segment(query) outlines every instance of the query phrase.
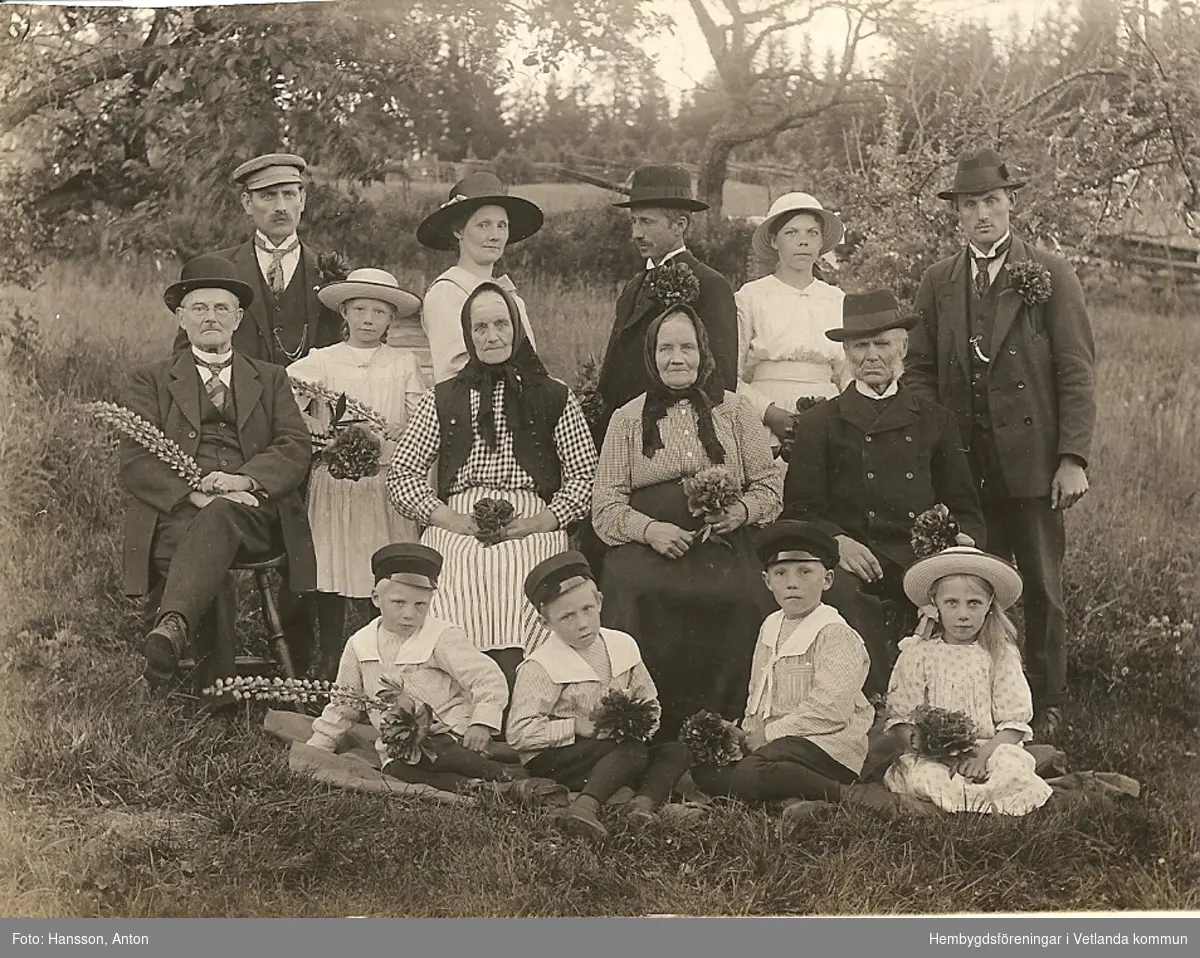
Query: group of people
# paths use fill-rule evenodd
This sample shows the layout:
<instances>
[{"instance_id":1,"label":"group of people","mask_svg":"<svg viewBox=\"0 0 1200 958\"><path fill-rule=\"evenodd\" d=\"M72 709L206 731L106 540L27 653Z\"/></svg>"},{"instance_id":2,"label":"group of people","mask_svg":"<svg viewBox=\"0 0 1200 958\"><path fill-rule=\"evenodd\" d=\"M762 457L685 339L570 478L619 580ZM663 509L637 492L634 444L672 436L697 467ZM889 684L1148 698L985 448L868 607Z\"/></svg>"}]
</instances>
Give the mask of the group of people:
<instances>
[{"instance_id":1,"label":"group of people","mask_svg":"<svg viewBox=\"0 0 1200 958\"><path fill-rule=\"evenodd\" d=\"M635 170L624 203L644 266L621 293L598 382L604 411L590 426L573 391L544 368L526 305L497 264L505 249L543 227L542 211L486 173L468 175L417 229L422 245L459 254L420 299L379 268L322 284L317 255L295 235L304 209L304 159L287 153L256 157L234 171L255 236L243 245L190 261L164 295L180 326L175 355L134 373L127 404L197 460L199 489L134 441L123 443L122 477L129 496L125 548L127 592L152 595L144 674L153 687L171 683L190 648L201 685L233 672L231 564L244 555L287 554L281 616L297 669L319 668L342 683L368 688L395 671L439 719L438 767L386 766L409 781L444 776L501 781L524 799L584 789L562 815L588 835L603 830L594 812L621 784L641 787L637 808L650 816L693 763L675 739L684 720L702 709L740 720L747 757L727 768L692 768L697 785L755 800L840 801L856 796L874 713L866 694L917 704L946 697L975 718L982 745L953 776L1007 788L996 810L1034 807L1020 742L1054 734L1066 697L1062 511L1083 496L1094 411L1093 346L1081 289L1070 264L1013 236L1008 221L1019 186L994 150L964 157L947 192L969 245L925 274L912 316L884 289L848 295L819 278L819 259L843 239L841 220L806 192L779 197L753 235L754 249L775 268L739 290L688 251L685 238L699 203L685 169L656 165ZM312 463L312 438L329 435L332 408L303 383L365 403L379 414L380 473L353 481ZM594 738L590 712L607 687L627 688L656 703L659 733L651 747ZM914 519L942 502L962 531L935 579L921 579L910 540ZM888 787L954 805L966 794L911 756L888 771ZM684 482L716 467L728 492L718 509L696 510ZM428 343L433 385L395 331L418 316ZM1014 560L1024 579L1025 671L1005 611L1022 590L1017 570L982 548ZM331 747L350 719L333 706L314 725L314 743ZM380 616L346 641L347 602L371 600ZM485 499L512 507L498 534L483 534L476 507ZM923 607L941 622L920 645L896 645ZM522 758L519 769L486 759L490 741L504 735ZM888 722L912 731L892 708ZM1013 775L988 775L997 761Z\"/></svg>"}]
</instances>

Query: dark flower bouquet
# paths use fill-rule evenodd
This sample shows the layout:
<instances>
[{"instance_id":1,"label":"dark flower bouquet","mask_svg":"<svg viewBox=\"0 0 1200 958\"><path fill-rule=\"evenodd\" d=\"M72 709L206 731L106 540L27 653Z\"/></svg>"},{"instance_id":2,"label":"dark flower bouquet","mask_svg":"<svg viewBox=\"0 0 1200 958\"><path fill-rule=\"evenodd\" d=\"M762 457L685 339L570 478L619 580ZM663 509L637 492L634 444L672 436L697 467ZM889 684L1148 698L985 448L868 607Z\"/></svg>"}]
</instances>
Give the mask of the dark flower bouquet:
<instances>
[{"instance_id":1,"label":"dark flower bouquet","mask_svg":"<svg viewBox=\"0 0 1200 958\"><path fill-rule=\"evenodd\" d=\"M434 714L428 704L418 702L405 692L401 682L384 675L381 680L384 688L375 696L323 680L273 678L262 676L236 676L229 678L218 678L212 686L203 690L206 695L229 694L236 701L288 704L311 704L325 699L354 707L361 711L380 713L380 737L385 746L388 757L412 765L417 764L424 757L436 762L436 754L428 740Z\"/></svg>"},{"instance_id":2,"label":"dark flower bouquet","mask_svg":"<svg viewBox=\"0 0 1200 958\"><path fill-rule=\"evenodd\" d=\"M700 291L700 281L688 264L673 261L651 271L648 283L649 291L665 308L680 305L690 305L697 301Z\"/></svg>"},{"instance_id":3,"label":"dark flower bouquet","mask_svg":"<svg viewBox=\"0 0 1200 958\"><path fill-rule=\"evenodd\" d=\"M938 503L917 516L912 527L910 543L916 558L923 559L956 545L960 528L945 504Z\"/></svg>"},{"instance_id":4,"label":"dark flower bouquet","mask_svg":"<svg viewBox=\"0 0 1200 958\"><path fill-rule=\"evenodd\" d=\"M797 398L795 405L795 413L798 415L824 402L824 398L808 396L802 396Z\"/></svg>"},{"instance_id":5,"label":"dark flower bouquet","mask_svg":"<svg viewBox=\"0 0 1200 958\"><path fill-rule=\"evenodd\" d=\"M479 529L477 538L485 547L495 545L504 540L505 530L515 513L513 505L506 500L491 498L482 498L473 505L472 514Z\"/></svg>"},{"instance_id":6,"label":"dark flower bouquet","mask_svg":"<svg viewBox=\"0 0 1200 958\"><path fill-rule=\"evenodd\" d=\"M317 254L318 288L336 282L340 282L346 279L351 271L350 265L346 258L336 251Z\"/></svg>"},{"instance_id":7,"label":"dark flower bouquet","mask_svg":"<svg viewBox=\"0 0 1200 958\"><path fill-rule=\"evenodd\" d=\"M686 719L680 729L678 741L687 748L696 764L708 764L723 766L735 763L743 757L744 753L740 739L735 731L735 724L724 719L719 714L703 710Z\"/></svg>"},{"instance_id":8,"label":"dark flower bouquet","mask_svg":"<svg viewBox=\"0 0 1200 958\"><path fill-rule=\"evenodd\" d=\"M326 403L331 407L332 415L329 435L313 435L313 442L320 460L334 478L355 481L377 475L381 465L382 445L376 433L381 433L388 427L385 417L366 403L349 398L345 393L339 393L320 383L292 377L289 381L294 390Z\"/></svg>"},{"instance_id":9,"label":"dark flower bouquet","mask_svg":"<svg viewBox=\"0 0 1200 958\"><path fill-rule=\"evenodd\" d=\"M715 518L739 500L741 489L727 469L722 466L711 466L700 470L693 475L682 480L684 493L687 497L687 505L691 516ZM720 537L712 534L710 525L706 523L700 533L698 541L702 543L710 539L729 545Z\"/></svg>"},{"instance_id":10,"label":"dark flower bouquet","mask_svg":"<svg viewBox=\"0 0 1200 958\"><path fill-rule=\"evenodd\" d=\"M1047 302L1051 297L1053 291L1050 270L1035 260L1030 259L1009 264L1007 267L1012 285L1027 305L1033 306Z\"/></svg>"},{"instance_id":11,"label":"dark flower bouquet","mask_svg":"<svg viewBox=\"0 0 1200 958\"><path fill-rule=\"evenodd\" d=\"M592 427L599 421L603 413L604 405L599 389L600 364L594 356L589 355L579 367L574 392L588 425Z\"/></svg>"},{"instance_id":12,"label":"dark flower bouquet","mask_svg":"<svg viewBox=\"0 0 1200 958\"><path fill-rule=\"evenodd\" d=\"M591 720L595 726L595 739L610 739L617 742L650 742L657 717L653 702L635 697L630 692L619 689L608 689L592 713Z\"/></svg>"},{"instance_id":13,"label":"dark flower bouquet","mask_svg":"<svg viewBox=\"0 0 1200 958\"><path fill-rule=\"evenodd\" d=\"M951 765L960 758L973 752L976 746L977 730L971 717L960 711L942 709L928 705L922 705L915 708L908 721L917 729L917 752L920 756Z\"/></svg>"}]
</instances>

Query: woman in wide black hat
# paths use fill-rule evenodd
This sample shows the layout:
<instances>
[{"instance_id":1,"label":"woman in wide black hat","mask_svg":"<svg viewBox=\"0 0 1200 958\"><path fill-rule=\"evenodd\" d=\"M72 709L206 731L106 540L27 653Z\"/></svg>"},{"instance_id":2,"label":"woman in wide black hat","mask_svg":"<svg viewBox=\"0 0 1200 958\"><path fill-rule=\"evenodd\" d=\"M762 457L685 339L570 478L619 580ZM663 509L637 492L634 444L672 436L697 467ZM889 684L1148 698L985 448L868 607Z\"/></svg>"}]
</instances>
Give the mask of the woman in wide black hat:
<instances>
[{"instance_id":1,"label":"woman in wide black hat","mask_svg":"<svg viewBox=\"0 0 1200 958\"><path fill-rule=\"evenodd\" d=\"M515 286L507 275L495 276L495 265L508 245L529 238L541 228L544 218L541 210L529 200L509 195L499 179L489 172L477 172L467 176L452 188L448 200L423 220L415 233L419 242L431 250L458 251L458 263L441 274L431 283L423 301L422 324L429 342L435 383L452 379L467 363L469 358L461 327L461 315L468 296L482 282L493 281L506 290L516 301L526 334L533 345L533 335L524 302L516 295Z\"/></svg>"}]
</instances>

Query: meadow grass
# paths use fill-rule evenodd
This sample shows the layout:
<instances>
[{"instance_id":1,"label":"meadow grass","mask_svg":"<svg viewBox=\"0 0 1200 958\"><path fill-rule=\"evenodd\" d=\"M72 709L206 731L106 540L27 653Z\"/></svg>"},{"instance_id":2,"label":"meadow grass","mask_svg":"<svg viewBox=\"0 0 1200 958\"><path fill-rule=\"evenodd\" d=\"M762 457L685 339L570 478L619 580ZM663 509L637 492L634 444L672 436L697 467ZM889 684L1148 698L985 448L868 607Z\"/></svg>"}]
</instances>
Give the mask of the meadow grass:
<instances>
[{"instance_id":1,"label":"meadow grass","mask_svg":"<svg viewBox=\"0 0 1200 958\"><path fill-rule=\"evenodd\" d=\"M1200 392L1189 372L1200 347L1198 318L1102 307L1093 310L1099 353L1099 418L1089 497L1069 514L1068 595L1074 704L1059 741L1075 767L1119 770L1143 782L1138 801L1055 806L1018 821L968 815L887 822L851 808L784 838L768 814L731 805L695 825L631 829L614 819L612 840L600 852L552 833L537 814L498 806L448 807L340 791L289 774L286 747L262 733L258 706L229 721L198 721L188 701L151 701L139 681L138 608L119 595L120 511L114 444L72 410L77 399L117 398L129 365L164 355L174 330L160 296L172 268L59 265L25 305L38 324L7 331L0 360L0 716L0 897L4 914L36 916L377 915L461 916L871 913L1200 908L1200 856L1195 799L1195 695L1197 675L1196 593ZM580 358L601 348L611 319L613 292L521 282L550 370L570 381Z\"/></svg>"}]
</instances>

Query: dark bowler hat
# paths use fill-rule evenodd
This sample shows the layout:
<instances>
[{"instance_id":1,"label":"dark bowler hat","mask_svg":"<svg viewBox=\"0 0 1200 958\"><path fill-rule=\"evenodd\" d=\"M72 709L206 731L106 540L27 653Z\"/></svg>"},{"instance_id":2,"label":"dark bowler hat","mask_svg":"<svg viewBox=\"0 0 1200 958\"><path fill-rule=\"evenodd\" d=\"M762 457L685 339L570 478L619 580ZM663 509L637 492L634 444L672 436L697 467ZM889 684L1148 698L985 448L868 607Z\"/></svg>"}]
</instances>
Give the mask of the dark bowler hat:
<instances>
[{"instance_id":1,"label":"dark bowler hat","mask_svg":"<svg viewBox=\"0 0 1200 958\"><path fill-rule=\"evenodd\" d=\"M622 208L652 207L684 209L693 213L709 209L708 205L693 197L691 174L681 167L672 165L643 166L632 173L628 200L612 205Z\"/></svg>"},{"instance_id":2,"label":"dark bowler hat","mask_svg":"<svg viewBox=\"0 0 1200 958\"><path fill-rule=\"evenodd\" d=\"M174 311L178 309L184 296L192 290L214 288L228 290L237 296L241 309L247 309L253 300L254 294L252 287L239 279L234 264L222 257L212 254L205 254L188 261L182 268L179 281L168 286L164 294L164 301L170 310Z\"/></svg>"},{"instance_id":3,"label":"dark bowler hat","mask_svg":"<svg viewBox=\"0 0 1200 958\"><path fill-rule=\"evenodd\" d=\"M936 195L943 200L953 200L956 195L979 194L998 188L1017 189L1025 185L1025 181L1011 180L1006 166L996 151L986 148L971 154L966 154L959 158L953 185L948 189L940 192Z\"/></svg>"},{"instance_id":4,"label":"dark bowler hat","mask_svg":"<svg viewBox=\"0 0 1200 958\"><path fill-rule=\"evenodd\" d=\"M896 299L889 290L877 289L865 293L847 294L843 301L843 326L825 331L827 339L839 342L873 334L895 328L910 330L920 318L916 315L903 315Z\"/></svg>"},{"instance_id":5,"label":"dark bowler hat","mask_svg":"<svg viewBox=\"0 0 1200 958\"><path fill-rule=\"evenodd\" d=\"M513 244L534 235L543 225L544 217L541 209L529 200L509 195L502 182L492 173L481 171L470 174L454 185L449 194L448 200L419 224L416 234L418 241L428 248L450 252L457 248L457 241L452 232L452 224L460 217L468 217L483 206L494 205L502 207L509 217L508 245Z\"/></svg>"},{"instance_id":6,"label":"dark bowler hat","mask_svg":"<svg viewBox=\"0 0 1200 958\"><path fill-rule=\"evenodd\" d=\"M372 567L376 584L384 579L429 589L435 589L444 559L436 550L417 543L397 543L382 547L372 555Z\"/></svg>"},{"instance_id":7,"label":"dark bowler hat","mask_svg":"<svg viewBox=\"0 0 1200 958\"><path fill-rule=\"evenodd\" d=\"M527 576L524 587L525 593L530 603L536 608L540 610L549 602L570 590L586 582L594 582L594 577L588 561L584 555L577 551L567 551L551 557L538 564Z\"/></svg>"},{"instance_id":8,"label":"dark bowler hat","mask_svg":"<svg viewBox=\"0 0 1200 958\"><path fill-rule=\"evenodd\" d=\"M258 156L239 165L233 173L233 179L246 190L256 190L287 183L303 185L302 174L307 167L306 161L298 155L282 153L272 153Z\"/></svg>"},{"instance_id":9,"label":"dark bowler hat","mask_svg":"<svg viewBox=\"0 0 1200 958\"><path fill-rule=\"evenodd\" d=\"M765 569L782 562L794 561L807 562L820 562L827 570L836 567L840 558L840 550L836 540L814 523L795 520L779 520L765 527L760 534L756 548L760 561Z\"/></svg>"}]
</instances>

